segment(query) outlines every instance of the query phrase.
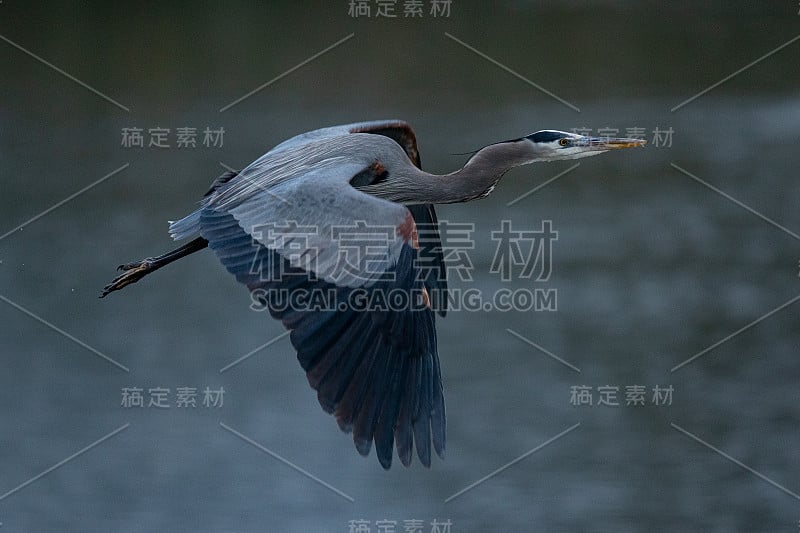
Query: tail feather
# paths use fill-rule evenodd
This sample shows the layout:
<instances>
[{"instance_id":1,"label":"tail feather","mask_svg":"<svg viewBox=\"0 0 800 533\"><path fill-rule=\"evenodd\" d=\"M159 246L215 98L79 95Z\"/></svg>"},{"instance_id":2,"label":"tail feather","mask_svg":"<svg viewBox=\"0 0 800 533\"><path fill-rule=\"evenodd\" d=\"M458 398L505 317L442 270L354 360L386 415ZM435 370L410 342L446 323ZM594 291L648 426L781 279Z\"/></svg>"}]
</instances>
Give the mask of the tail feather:
<instances>
[{"instance_id":1,"label":"tail feather","mask_svg":"<svg viewBox=\"0 0 800 533\"><path fill-rule=\"evenodd\" d=\"M201 210L196 210L187 216L179 220L169 222L169 233L174 240L180 240L191 237L194 237L200 234L200 220Z\"/></svg>"}]
</instances>

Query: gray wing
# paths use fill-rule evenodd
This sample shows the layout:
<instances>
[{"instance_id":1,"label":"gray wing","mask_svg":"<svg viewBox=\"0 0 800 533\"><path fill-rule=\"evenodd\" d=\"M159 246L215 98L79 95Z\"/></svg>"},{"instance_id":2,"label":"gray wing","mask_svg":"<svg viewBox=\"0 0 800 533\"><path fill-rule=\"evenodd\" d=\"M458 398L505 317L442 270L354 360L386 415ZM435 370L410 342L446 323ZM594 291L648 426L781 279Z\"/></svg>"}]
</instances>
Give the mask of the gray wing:
<instances>
[{"instance_id":1,"label":"gray wing","mask_svg":"<svg viewBox=\"0 0 800 533\"><path fill-rule=\"evenodd\" d=\"M380 464L389 469L395 449L403 465L410 465L414 448L423 465L430 466L432 447L441 458L444 454L446 418L433 312L425 306L390 307L365 305L357 302L382 302L381 294L418 294L424 289L415 272L415 250L407 245L403 246L397 262L388 272L393 275L377 282L370 288L348 288L317 279L301 269L294 268L277 253L252 241L231 215L205 210L201 217L201 232L226 268L251 290L253 296L291 331L290 339L311 387L316 390L319 403L326 412L334 415L340 428L351 433L357 450L363 455L369 454L373 441ZM295 305L292 299L297 294L324 296L308 298L309 306Z\"/></svg>"},{"instance_id":2,"label":"gray wing","mask_svg":"<svg viewBox=\"0 0 800 533\"><path fill-rule=\"evenodd\" d=\"M420 462L429 467L432 447L442 457L445 449L445 410L433 313L418 268L418 249L413 245L416 227L408 208L359 192L348 184L355 175L370 171L369 158L344 157L341 150L329 150L337 137L283 149L216 187L197 212L170 226L174 236L194 232L205 238L226 268L288 329L299 360L324 410L335 415L341 429L352 432L357 450L366 456L374 443L381 466L390 468L395 447L402 463L409 466L415 444ZM387 305L388 295L406 295L403 303ZM291 299L299 294L312 296L301 301Z\"/></svg>"},{"instance_id":3,"label":"gray wing","mask_svg":"<svg viewBox=\"0 0 800 533\"><path fill-rule=\"evenodd\" d=\"M279 193L275 190L268 192L269 186L262 183L261 177L268 173L272 182L281 180L281 176L299 174L307 171L304 167L308 157L305 147L318 147L321 141L347 137L353 134L370 134L390 138L400 146L414 165L421 166L415 133L409 124L400 120L379 120L328 127L300 134L279 144L239 173L238 182L234 190L227 193L229 199L237 194L246 195L254 192L275 195ZM432 306L441 316L445 316L447 307L447 292L446 269L436 213L433 204L407 206L418 228L420 275L429 294ZM198 235L197 226L199 220L196 212L171 225L170 232L175 240ZM222 175L213 185L207 196L221 189L234 176Z\"/></svg>"}]
</instances>

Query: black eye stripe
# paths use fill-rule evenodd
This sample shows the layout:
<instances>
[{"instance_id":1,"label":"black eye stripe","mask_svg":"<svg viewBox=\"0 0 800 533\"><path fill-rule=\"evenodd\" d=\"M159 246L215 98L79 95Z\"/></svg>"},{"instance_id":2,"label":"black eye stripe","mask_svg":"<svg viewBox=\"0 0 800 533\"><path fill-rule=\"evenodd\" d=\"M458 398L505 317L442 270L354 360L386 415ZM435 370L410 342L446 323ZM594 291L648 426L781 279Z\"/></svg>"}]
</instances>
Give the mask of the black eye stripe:
<instances>
[{"instance_id":1,"label":"black eye stripe","mask_svg":"<svg viewBox=\"0 0 800 533\"><path fill-rule=\"evenodd\" d=\"M563 137L563 133L559 132L547 131L538 131L526 137L536 143L543 142L541 143L551 142L555 141Z\"/></svg>"}]
</instances>

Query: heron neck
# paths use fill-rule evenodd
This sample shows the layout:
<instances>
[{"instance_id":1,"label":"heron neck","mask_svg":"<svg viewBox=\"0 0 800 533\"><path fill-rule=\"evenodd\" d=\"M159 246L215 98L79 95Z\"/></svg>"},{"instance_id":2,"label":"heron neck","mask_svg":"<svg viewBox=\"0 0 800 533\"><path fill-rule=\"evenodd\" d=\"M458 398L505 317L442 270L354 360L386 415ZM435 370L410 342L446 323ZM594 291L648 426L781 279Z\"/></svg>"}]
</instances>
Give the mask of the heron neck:
<instances>
[{"instance_id":1,"label":"heron neck","mask_svg":"<svg viewBox=\"0 0 800 533\"><path fill-rule=\"evenodd\" d=\"M391 178L378 184L357 187L360 191L391 201L404 204L441 204L465 202L485 197L491 192L504 174L512 168L536 161L536 154L532 153L531 145L525 141L518 141L493 144L483 148L474 154L460 170L444 175L431 174L418 169L409 164L405 154L402 154L402 169Z\"/></svg>"},{"instance_id":2,"label":"heron neck","mask_svg":"<svg viewBox=\"0 0 800 533\"><path fill-rule=\"evenodd\" d=\"M490 194L503 175L513 168L529 163L533 161L527 143L521 142L505 142L487 146L481 149L470 158L462 169L446 175L436 176L435 183L437 191L428 191L434 199L434 203L452 203L465 202L485 197Z\"/></svg>"}]
</instances>

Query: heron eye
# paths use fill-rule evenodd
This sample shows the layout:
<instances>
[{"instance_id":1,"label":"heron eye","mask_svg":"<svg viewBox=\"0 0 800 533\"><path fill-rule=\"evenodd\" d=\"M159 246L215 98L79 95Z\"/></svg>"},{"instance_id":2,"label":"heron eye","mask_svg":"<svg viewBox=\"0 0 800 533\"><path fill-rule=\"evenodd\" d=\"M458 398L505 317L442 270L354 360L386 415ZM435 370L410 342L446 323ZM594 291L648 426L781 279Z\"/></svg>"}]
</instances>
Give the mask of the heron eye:
<instances>
[{"instance_id":1,"label":"heron eye","mask_svg":"<svg viewBox=\"0 0 800 533\"><path fill-rule=\"evenodd\" d=\"M558 141L560 146L565 147L569 144L569 143L568 139L564 138L562 138Z\"/></svg>"}]
</instances>

